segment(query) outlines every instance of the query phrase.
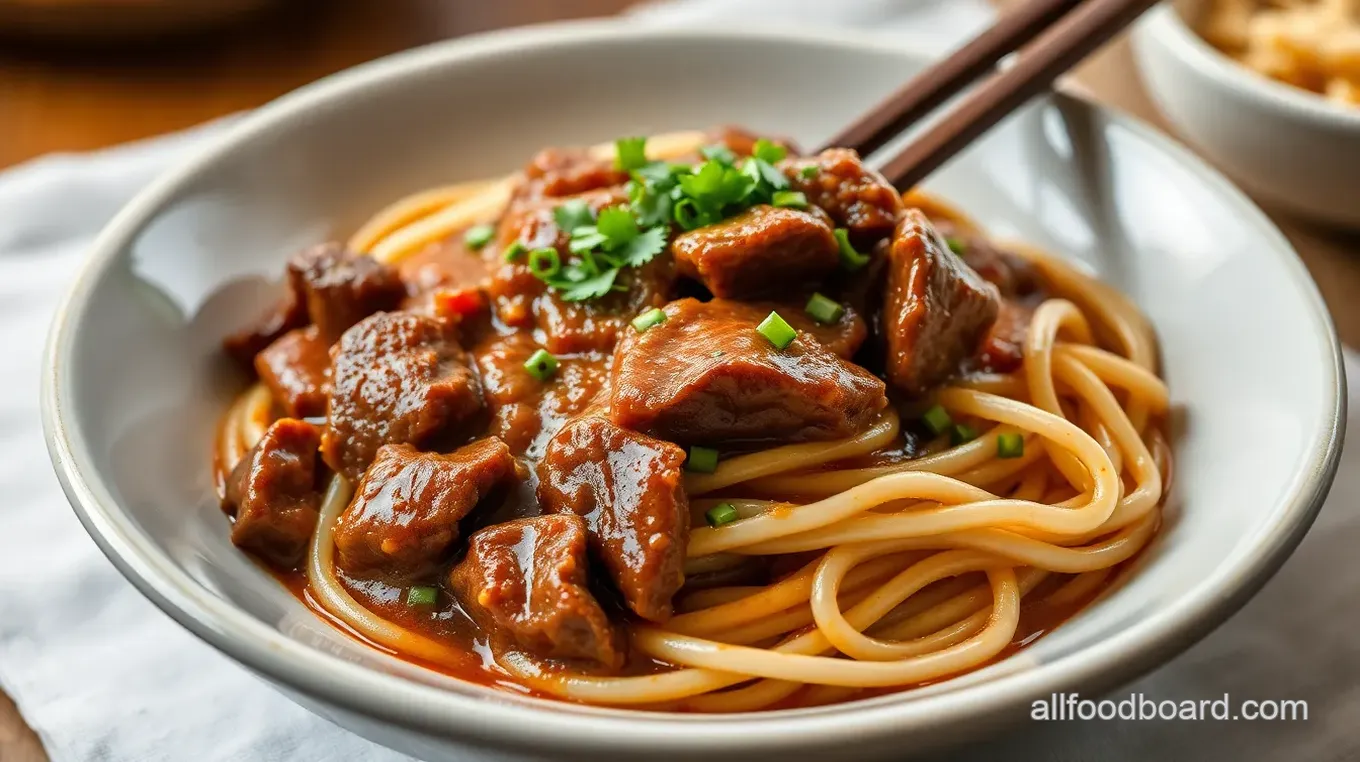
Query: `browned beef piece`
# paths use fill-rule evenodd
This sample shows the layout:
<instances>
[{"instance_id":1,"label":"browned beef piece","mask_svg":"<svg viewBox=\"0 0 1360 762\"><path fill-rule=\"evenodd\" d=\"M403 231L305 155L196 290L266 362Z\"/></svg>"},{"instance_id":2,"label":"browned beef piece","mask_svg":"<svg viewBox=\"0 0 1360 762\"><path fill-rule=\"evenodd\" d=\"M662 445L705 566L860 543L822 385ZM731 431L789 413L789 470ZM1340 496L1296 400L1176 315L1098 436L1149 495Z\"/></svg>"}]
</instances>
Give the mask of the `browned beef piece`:
<instances>
[{"instance_id":1,"label":"browned beef piece","mask_svg":"<svg viewBox=\"0 0 1360 762\"><path fill-rule=\"evenodd\" d=\"M888 275L882 315L882 326L887 348L886 369L889 382L907 394L921 394L955 374L964 360L973 356L997 317L1000 301L996 288L963 263L920 210L908 210L895 232L888 250Z\"/></svg>"},{"instance_id":2,"label":"browned beef piece","mask_svg":"<svg viewBox=\"0 0 1360 762\"><path fill-rule=\"evenodd\" d=\"M254 326L228 336L223 342L224 351L244 369L254 369L257 355L288 332L307 325L308 320L306 306L299 294L296 279L290 275L289 288L278 304Z\"/></svg>"},{"instance_id":3,"label":"browned beef piece","mask_svg":"<svg viewBox=\"0 0 1360 762\"><path fill-rule=\"evenodd\" d=\"M833 148L811 157L785 159L779 166L789 178L792 188L803 192L810 202L826 210L837 227L847 228L852 242L862 251L867 251L891 234L904 207L899 193L877 172L867 167L854 150ZM806 167L816 168L815 174L805 177L803 172Z\"/></svg>"},{"instance_id":4,"label":"browned beef piece","mask_svg":"<svg viewBox=\"0 0 1360 762\"><path fill-rule=\"evenodd\" d=\"M837 322L827 325L816 322L806 311L807 298L800 297L794 301L732 302L718 298L712 301L720 305L727 305L737 312L746 311L753 319L762 320L772 311L777 311L795 330L807 333L839 357L846 359L853 357L868 337L868 326L853 305L842 301L843 314Z\"/></svg>"},{"instance_id":5,"label":"browned beef piece","mask_svg":"<svg viewBox=\"0 0 1360 762\"><path fill-rule=\"evenodd\" d=\"M682 584L690 518L683 482L684 451L676 445L616 426L600 414L588 412L568 422L550 441L539 467L538 501L546 511L583 516L588 524L592 551L601 559L627 605L642 618L661 623L672 614L672 597Z\"/></svg>"},{"instance_id":6,"label":"browned beef piece","mask_svg":"<svg viewBox=\"0 0 1360 762\"><path fill-rule=\"evenodd\" d=\"M261 380L270 390L273 397L287 416L298 418L325 416L329 379L330 354L328 345L320 336L316 325L290 331L256 355L254 365Z\"/></svg>"},{"instance_id":7,"label":"browned beef piece","mask_svg":"<svg viewBox=\"0 0 1360 762\"><path fill-rule=\"evenodd\" d=\"M467 614L501 646L518 646L542 658L589 660L614 670L622 664L624 656L621 638L588 588L587 536L585 521L576 515L547 515L501 523L478 531L470 537L467 556L450 572L449 583Z\"/></svg>"},{"instance_id":8,"label":"browned beef piece","mask_svg":"<svg viewBox=\"0 0 1360 762\"><path fill-rule=\"evenodd\" d=\"M1024 347L1029 325L1033 316L1034 308L1017 300L1002 298L997 318L987 333L971 367L984 372L1009 373L1020 369L1023 361Z\"/></svg>"},{"instance_id":9,"label":"browned beef piece","mask_svg":"<svg viewBox=\"0 0 1360 762\"><path fill-rule=\"evenodd\" d=\"M505 440L512 452L536 460L541 457L548 438L568 419L584 410L597 396L608 379L607 355L559 356L559 366L552 379L541 381L525 370L525 363L539 347L529 332L519 332L505 336L492 336L473 349L491 419L490 433Z\"/></svg>"},{"instance_id":10,"label":"browned beef piece","mask_svg":"<svg viewBox=\"0 0 1360 762\"><path fill-rule=\"evenodd\" d=\"M611 378L611 419L618 425L680 443L722 445L840 439L863 430L887 403L883 382L858 366L846 362L804 332L783 350L778 349L756 329L767 314L750 305L723 300L705 303L688 298L666 305L667 320L641 333L628 331L615 352Z\"/></svg>"},{"instance_id":11,"label":"browned beef piece","mask_svg":"<svg viewBox=\"0 0 1360 762\"><path fill-rule=\"evenodd\" d=\"M375 312L397 309L406 295L406 288L396 271L368 256L349 252L337 243L327 243L309 249L294 257L289 264L290 277L299 288L312 322L317 326L321 336L328 344L334 343L349 328Z\"/></svg>"},{"instance_id":12,"label":"browned beef piece","mask_svg":"<svg viewBox=\"0 0 1360 762\"><path fill-rule=\"evenodd\" d=\"M563 197L626 183L629 178L628 173L616 168L613 161L592 158L584 149L569 149L547 148L535 155L524 171L527 184L539 195L551 197Z\"/></svg>"},{"instance_id":13,"label":"browned beef piece","mask_svg":"<svg viewBox=\"0 0 1360 762\"><path fill-rule=\"evenodd\" d=\"M335 541L342 567L350 571L406 577L428 571L459 536L458 522L496 487L515 478L516 463L505 443L493 436L465 446L448 455L421 451L407 444L384 445L358 485L354 497L335 525Z\"/></svg>"},{"instance_id":14,"label":"browned beef piece","mask_svg":"<svg viewBox=\"0 0 1360 762\"><path fill-rule=\"evenodd\" d=\"M740 127L727 125L719 127L709 131L706 136L706 143L724 145L735 154L740 157L748 156L753 153L756 141L762 137L786 148L791 155L797 155L800 151L793 141L785 137L761 135Z\"/></svg>"},{"instance_id":15,"label":"browned beef piece","mask_svg":"<svg viewBox=\"0 0 1360 762\"><path fill-rule=\"evenodd\" d=\"M1042 289L1041 279L1034 266L1021 257L1000 249L981 232L968 230L951 220L932 218L931 222L966 264L983 278L997 286L1001 296L1008 298L1025 298L1037 295Z\"/></svg>"},{"instance_id":16,"label":"browned beef piece","mask_svg":"<svg viewBox=\"0 0 1360 762\"><path fill-rule=\"evenodd\" d=\"M717 297L745 299L777 296L818 284L839 265L839 249L830 222L825 213L815 207L805 210L759 205L724 221L683 233L673 240L672 249L680 274L699 280Z\"/></svg>"},{"instance_id":17,"label":"browned beef piece","mask_svg":"<svg viewBox=\"0 0 1360 762\"><path fill-rule=\"evenodd\" d=\"M544 348L555 354L611 351L619 333L633 317L645 310L665 303L676 277L673 260L660 255L643 267L630 269L619 276L618 284L624 288L599 299L577 302L563 300L530 272L524 257L512 262L504 262L500 254L517 240L527 249L555 247L564 263L573 257L568 250L569 234L557 229L553 211L564 199L539 200L518 198L499 223L496 245L490 255L496 257L488 290L497 316L503 324L516 328L538 327L543 333ZM628 202L621 186L588 192L572 198L586 202L593 211Z\"/></svg>"},{"instance_id":18,"label":"browned beef piece","mask_svg":"<svg viewBox=\"0 0 1360 762\"><path fill-rule=\"evenodd\" d=\"M396 312L373 314L347 331L332 351L333 360L327 422L321 449L328 466L352 481L358 481L383 444L421 442L474 416L482 408L481 387L465 353L457 344L450 324L418 314Z\"/></svg>"},{"instance_id":19,"label":"browned beef piece","mask_svg":"<svg viewBox=\"0 0 1360 762\"><path fill-rule=\"evenodd\" d=\"M236 516L231 535L233 543L278 566L290 568L300 561L317 523L320 498L318 480L317 453L320 435L316 427L303 421L285 418L273 423L254 447L234 468L227 481L223 508Z\"/></svg>"}]
</instances>

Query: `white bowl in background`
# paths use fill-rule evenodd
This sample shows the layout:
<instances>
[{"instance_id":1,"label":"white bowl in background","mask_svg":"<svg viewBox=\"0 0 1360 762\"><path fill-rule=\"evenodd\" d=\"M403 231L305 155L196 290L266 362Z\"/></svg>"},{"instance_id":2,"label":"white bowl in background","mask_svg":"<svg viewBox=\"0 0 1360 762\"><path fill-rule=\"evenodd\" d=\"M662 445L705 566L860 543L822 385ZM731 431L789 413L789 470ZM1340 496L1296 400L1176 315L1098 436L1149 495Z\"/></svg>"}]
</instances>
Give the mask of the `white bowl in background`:
<instances>
[{"instance_id":1,"label":"white bowl in background","mask_svg":"<svg viewBox=\"0 0 1360 762\"><path fill-rule=\"evenodd\" d=\"M1059 252L1122 288L1144 308L1161 336L1163 365L1177 411L1176 474L1165 526L1127 581L1058 629L1005 661L930 687L841 705L735 716L697 716L588 707L528 698L446 678L365 647L324 623L229 542L227 520L217 506L210 467L215 425L231 394L218 341L274 298L286 257L305 244L344 234L371 212L406 191L519 167L538 147L730 122L789 135L811 147L922 68L924 57L860 35L821 32L662 29L592 22L515 30L414 50L323 80L244 118L225 138L139 195L101 234L53 325L43 384L44 420L54 467L82 522L110 559L145 594L180 623L310 709L364 736L428 759L454 759L471 747L572 758L802 759L900 757L973 738L1002 722L1026 720L1031 702L1057 691L1100 692L1151 669L1203 636L1246 601L1285 559L1311 524L1337 467L1345 404L1338 344L1320 296L1285 239L1244 195L1186 151L1147 127L1065 95L1039 99L931 178L927 186L1003 234Z\"/></svg>"},{"instance_id":2,"label":"white bowl in background","mask_svg":"<svg viewBox=\"0 0 1360 762\"><path fill-rule=\"evenodd\" d=\"M1133 36L1136 59L1151 96L1172 125L1206 157L1265 202L1315 220L1360 229L1360 108L1347 107L1256 73L1216 50L1190 27L1204 4L1196 0L1180 0L1153 8L1137 26Z\"/></svg>"}]
</instances>

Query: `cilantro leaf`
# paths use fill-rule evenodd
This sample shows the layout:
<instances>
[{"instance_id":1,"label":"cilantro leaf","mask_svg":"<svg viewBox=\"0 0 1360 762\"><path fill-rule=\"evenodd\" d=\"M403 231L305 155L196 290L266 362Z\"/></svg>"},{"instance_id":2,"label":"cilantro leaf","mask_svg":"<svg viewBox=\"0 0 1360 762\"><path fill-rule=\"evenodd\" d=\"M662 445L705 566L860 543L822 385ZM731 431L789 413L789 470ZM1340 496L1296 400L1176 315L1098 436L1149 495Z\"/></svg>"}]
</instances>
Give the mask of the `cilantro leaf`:
<instances>
[{"instance_id":1,"label":"cilantro leaf","mask_svg":"<svg viewBox=\"0 0 1360 762\"><path fill-rule=\"evenodd\" d=\"M658 254L665 249L668 230L663 226L657 226L644 231L636 236L616 252L622 259L622 264L632 267L639 267L649 262Z\"/></svg>"},{"instance_id":2,"label":"cilantro leaf","mask_svg":"<svg viewBox=\"0 0 1360 762\"><path fill-rule=\"evenodd\" d=\"M607 239L606 246L610 249L615 249L626 244L638 236L639 232L638 224L628 209L620 205L602 210L598 218L596 226L600 234Z\"/></svg>"},{"instance_id":3,"label":"cilantro leaf","mask_svg":"<svg viewBox=\"0 0 1360 762\"><path fill-rule=\"evenodd\" d=\"M576 228L591 225L594 221L594 217L587 203L581 199L572 199L561 204L553 210L554 220L559 230L569 233L574 232Z\"/></svg>"},{"instance_id":4,"label":"cilantro leaf","mask_svg":"<svg viewBox=\"0 0 1360 762\"><path fill-rule=\"evenodd\" d=\"M752 156L757 159L772 164L777 163L787 155L787 149L783 146L774 143L765 138L760 138L755 141L752 151Z\"/></svg>"},{"instance_id":5,"label":"cilantro leaf","mask_svg":"<svg viewBox=\"0 0 1360 762\"><path fill-rule=\"evenodd\" d=\"M757 183L763 183L769 186L771 191L787 189L789 184L787 177L776 167L772 163L753 156L744 163L742 169L744 174L755 179Z\"/></svg>"},{"instance_id":6,"label":"cilantro leaf","mask_svg":"<svg viewBox=\"0 0 1360 762\"><path fill-rule=\"evenodd\" d=\"M612 268L602 272L598 275L582 280L564 288L560 289L560 297L566 301L583 301L601 297L610 292L619 273L619 268Z\"/></svg>"},{"instance_id":7,"label":"cilantro leaf","mask_svg":"<svg viewBox=\"0 0 1360 762\"><path fill-rule=\"evenodd\" d=\"M728 146L721 144L715 144L704 146L701 150L702 155L707 159L717 161L723 164L732 165L736 163L736 156Z\"/></svg>"},{"instance_id":8,"label":"cilantro leaf","mask_svg":"<svg viewBox=\"0 0 1360 762\"><path fill-rule=\"evenodd\" d=\"M631 171L642 167L648 163L645 152L646 137L619 138L615 143L616 149L616 168L626 171Z\"/></svg>"},{"instance_id":9,"label":"cilantro leaf","mask_svg":"<svg viewBox=\"0 0 1360 762\"><path fill-rule=\"evenodd\" d=\"M572 232L568 246L569 252L578 254L601 246L608 240L607 236L599 231L596 225L586 225L575 228Z\"/></svg>"}]
</instances>

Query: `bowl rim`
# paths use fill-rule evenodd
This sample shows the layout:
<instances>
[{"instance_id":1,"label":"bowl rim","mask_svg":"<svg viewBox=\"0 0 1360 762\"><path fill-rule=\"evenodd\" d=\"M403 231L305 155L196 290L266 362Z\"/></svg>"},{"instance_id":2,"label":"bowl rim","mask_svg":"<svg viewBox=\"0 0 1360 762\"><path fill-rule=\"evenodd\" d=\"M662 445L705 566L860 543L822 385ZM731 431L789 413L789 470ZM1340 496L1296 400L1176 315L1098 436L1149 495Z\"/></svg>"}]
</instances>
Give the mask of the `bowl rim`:
<instances>
[{"instance_id":1,"label":"bowl rim","mask_svg":"<svg viewBox=\"0 0 1360 762\"><path fill-rule=\"evenodd\" d=\"M1301 540L1321 507L1338 465L1347 405L1340 344L1318 290L1287 240L1245 195L1195 155L1149 126L1066 94L1051 96L1061 103L1089 110L1180 161L1262 233L1263 246L1280 258L1309 306L1329 387L1322 390L1325 413L1308 451L1307 467L1293 477L1269 524L1244 541L1252 544L1174 605L1099 643L1040 665L922 698L904 692L889 702L856 702L813 712L772 712L726 716L666 714L626 710L562 711L535 703L514 705L426 685L353 663L289 638L205 589L156 547L112 497L77 430L68 422L75 400L65 369L74 351L76 327L94 289L147 220L199 172L256 138L330 101L421 71L542 46L677 41L767 42L871 51L910 59L922 57L889 40L849 31L778 26L701 28L685 25L658 26L614 19L549 24L488 33L413 49L335 74L278 99L240 120L192 159L165 172L125 206L101 232L56 313L44 355L40 405L49 454L62 487L86 531L120 572L157 606L191 632L272 683L349 712L415 731L474 745L553 753L630 752L668 755L840 751L913 733L925 739L976 733L978 720L998 721L1041 696L1074 688L1106 691L1149 670L1200 639L1245 603L1275 572Z\"/></svg>"},{"instance_id":2,"label":"bowl rim","mask_svg":"<svg viewBox=\"0 0 1360 762\"><path fill-rule=\"evenodd\" d=\"M1229 57L1209 43L1194 31L1174 3L1163 3L1149 11L1139 23L1135 35L1135 42L1147 37L1157 40L1176 58L1203 76L1254 99L1268 107L1308 120L1323 123L1331 127L1354 131L1360 136L1360 108L1334 103L1319 95L1276 80L1254 71Z\"/></svg>"}]
</instances>

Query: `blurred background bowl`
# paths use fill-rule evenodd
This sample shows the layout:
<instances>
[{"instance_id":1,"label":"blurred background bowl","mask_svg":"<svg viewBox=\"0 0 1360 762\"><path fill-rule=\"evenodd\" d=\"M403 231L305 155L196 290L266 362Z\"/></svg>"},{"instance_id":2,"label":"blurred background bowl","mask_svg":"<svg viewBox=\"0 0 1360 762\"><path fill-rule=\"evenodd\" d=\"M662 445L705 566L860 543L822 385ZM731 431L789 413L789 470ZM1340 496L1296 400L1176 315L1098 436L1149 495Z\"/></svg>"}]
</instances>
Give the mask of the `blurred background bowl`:
<instances>
[{"instance_id":1,"label":"blurred background bowl","mask_svg":"<svg viewBox=\"0 0 1360 762\"><path fill-rule=\"evenodd\" d=\"M1195 0L1179 0L1153 8L1136 29L1133 40L1138 63L1151 95L1171 124L1206 156L1263 202L1323 222L1360 230L1360 111L1255 73L1213 48L1192 29L1204 4Z\"/></svg>"}]
</instances>

